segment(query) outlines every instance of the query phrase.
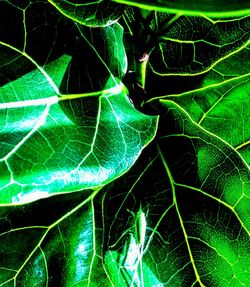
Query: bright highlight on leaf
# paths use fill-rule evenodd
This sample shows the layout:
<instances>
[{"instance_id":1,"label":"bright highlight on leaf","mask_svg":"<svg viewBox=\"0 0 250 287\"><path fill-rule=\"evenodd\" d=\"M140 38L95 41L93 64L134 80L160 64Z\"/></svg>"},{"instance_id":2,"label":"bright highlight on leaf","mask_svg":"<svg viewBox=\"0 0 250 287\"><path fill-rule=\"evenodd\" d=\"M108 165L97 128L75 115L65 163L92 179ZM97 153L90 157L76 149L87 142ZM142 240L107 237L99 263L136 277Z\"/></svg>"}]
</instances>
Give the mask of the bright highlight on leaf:
<instances>
[{"instance_id":1,"label":"bright highlight on leaf","mask_svg":"<svg viewBox=\"0 0 250 287\"><path fill-rule=\"evenodd\" d=\"M208 15L212 17L235 17L249 14L249 6L247 1L227 1L227 2L220 0L217 1L213 0L208 1L208 0L195 1L195 0L190 1L180 0L176 1L170 0L157 0L153 1L147 0L111 0L114 2L123 4L132 5L139 8L159 11L169 13L177 13L180 11L182 11L189 15Z\"/></svg>"},{"instance_id":2,"label":"bright highlight on leaf","mask_svg":"<svg viewBox=\"0 0 250 287\"><path fill-rule=\"evenodd\" d=\"M248 1L176 1L118 0L78 1L13 0L0 2L0 286L87 287L250 287L250 137L249 66L250 13Z\"/></svg>"},{"instance_id":3,"label":"bright highlight on leaf","mask_svg":"<svg viewBox=\"0 0 250 287\"><path fill-rule=\"evenodd\" d=\"M147 286L181 286L184 277L186 286L197 284L201 286L209 286L210 282L214 280L214 286L247 286L250 278L249 267L249 205L249 182L250 177L247 166L230 146L194 123L185 111L171 101L162 101L159 129L159 140L152 143L151 148L145 151L144 157L140 159L128 174L127 179L120 178L106 199L109 204L104 208L108 223L112 221L111 228L108 232L108 244L111 250L106 253L105 262L108 266L109 275L113 284L117 287L117 282L121 282L122 286L130 285L135 277L135 284ZM140 273L135 256L136 240L126 220L126 215L123 211L129 206L136 206L142 195L144 206L148 206L147 218L147 229L142 260L142 266L144 281L139 277ZM113 221L109 220L110 206L116 206L116 212ZM120 202L115 202L112 197L116 195ZM153 159L147 159L150 153ZM173 152L178 147L178 153ZM127 190L127 193L118 192Z\"/></svg>"},{"instance_id":4,"label":"bright highlight on leaf","mask_svg":"<svg viewBox=\"0 0 250 287\"><path fill-rule=\"evenodd\" d=\"M231 57L225 59L216 65L204 78L199 88L186 92L175 95L170 95L161 98L173 100L184 108L199 125L223 139L235 148L242 156L249 165L250 163L250 116L249 118L250 110L249 85L250 75L250 65L248 60L249 56L249 47L247 46L239 52Z\"/></svg>"},{"instance_id":5,"label":"bright highlight on leaf","mask_svg":"<svg viewBox=\"0 0 250 287\"><path fill-rule=\"evenodd\" d=\"M2 164L7 170L7 176L1 187L1 203L23 203L61 192L69 192L89 188L94 188L111 180L125 172L136 159L140 153L141 147L148 144L155 132L157 119L146 116L135 110L129 102L122 86L113 87L109 86L103 90L109 90L113 93L106 93L98 98L98 117L90 122L88 126L76 124L69 119L64 113L57 102L51 102L51 98L39 105L35 102L36 110L31 104L27 106L26 101L10 111L16 115L14 127L7 120L8 109L2 115L2 122L6 126L1 130L2 138L7 138L2 143ZM25 130L21 129L24 123L23 119L29 118L30 127L26 126ZM19 82L14 82L11 87L14 91L17 84L17 94ZM14 136L11 143L7 141L11 132ZM34 90L33 97L37 97Z\"/></svg>"}]
</instances>

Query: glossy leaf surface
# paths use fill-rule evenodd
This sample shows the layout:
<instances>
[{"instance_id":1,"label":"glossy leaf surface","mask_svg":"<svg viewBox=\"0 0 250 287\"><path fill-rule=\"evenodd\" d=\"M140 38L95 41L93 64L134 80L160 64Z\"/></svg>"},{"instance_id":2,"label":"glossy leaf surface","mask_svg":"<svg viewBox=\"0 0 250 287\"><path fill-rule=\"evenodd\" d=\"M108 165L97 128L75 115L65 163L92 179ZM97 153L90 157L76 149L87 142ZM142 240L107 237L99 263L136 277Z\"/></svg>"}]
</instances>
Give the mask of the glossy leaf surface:
<instances>
[{"instance_id":1,"label":"glossy leaf surface","mask_svg":"<svg viewBox=\"0 0 250 287\"><path fill-rule=\"evenodd\" d=\"M187 1L84 1L10 0L0 2L0 282L0 286L83 287L248 287L250 280L250 233L249 106L249 49L250 27L248 7L244 1L215 1Z\"/></svg>"},{"instance_id":2,"label":"glossy leaf surface","mask_svg":"<svg viewBox=\"0 0 250 287\"><path fill-rule=\"evenodd\" d=\"M124 286L129 285L136 286L144 282L144 286L247 286L250 278L249 253L250 244L249 237L249 186L250 182L249 171L247 166L232 148L195 124L183 110L173 103L165 101L161 110L164 115L160 120L159 140L149 152L151 159L144 158L133 170L124 182L120 181L119 189L123 191L119 195L120 204L109 198L110 204L107 208L107 218L111 217L111 206L117 206L117 211L114 219L110 219L112 228L107 237L110 250L106 256L106 260L109 264L109 271L115 287L120 281ZM135 214L142 207L147 221L146 238L141 259L135 239L134 217L129 210L133 210ZM112 194L117 194L116 186ZM130 184L127 192L128 183L129 179ZM138 176L132 176L138 172ZM124 223L127 227L123 229Z\"/></svg>"},{"instance_id":3,"label":"glossy leaf surface","mask_svg":"<svg viewBox=\"0 0 250 287\"><path fill-rule=\"evenodd\" d=\"M128 100L123 87L118 85L105 88L106 92L99 93L96 119L88 117L87 122L74 121L67 117L59 105L57 101L69 101L67 95L60 98L56 96L47 96L51 88L49 82L47 91L43 83L41 92L39 86L39 80L28 74L21 79L1 87L2 102L1 107L4 112L1 115L2 128L1 133L1 169L3 173L1 188L1 203L21 203L48 196L54 193L71 191L98 186L124 173L140 154L141 148L151 140L154 134L156 125L156 119L148 117L136 111ZM38 93L34 87L27 84L27 77L38 83ZM27 92L32 89L32 100ZM39 98L39 92L43 94L44 98ZM24 94L29 99L21 99ZM53 62L53 69L58 69ZM8 101L4 100L9 95Z\"/></svg>"},{"instance_id":4,"label":"glossy leaf surface","mask_svg":"<svg viewBox=\"0 0 250 287\"><path fill-rule=\"evenodd\" d=\"M168 95L164 99L172 99L185 109L197 123L209 131L223 139L235 148L241 154L248 164L250 163L249 155L250 125L250 109L249 86L250 74L249 55L250 55L248 46L239 52L225 59L216 65L204 78L199 88L186 92L174 95Z\"/></svg>"},{"instance_id":5,"label":"glossy leaf surface","mask_svg":"<svg viewBox=\"0 0 250 287\"><path fill-rule=\"evenodd\" d=\"M122 30L120 26L115 25L113 29L108 27L104 32L106 45L110 46L112 52L115 40L118 48L115 61L114 52L106 53L106 61L112 57L113 68L109 68L91 43L80 33L81 40L73 53L72 57L65 55L43 66L27 53L25 49L33 38L28 36L23 51L6 41L0 41L3 58L2 70L4 73L6 65L15 70L20 77L0 87L1 106L1 160L0 165L1 175L1 187L0 200L1 204L10 203L24 203L62 192L69 192L89 188L94 188L110 181L124 173L133 164L143 148L154 136L157 123L156 117L146 116L135 110L129 101L126 89L121 82L112 75L111 70L119 76L126 72L126 60L122 43ZM80 70L78 75L74 62L80 62L80 56L78 50L83 48L88 50L83 60L91 59L91 65L85 65L85 70ZM30 64L33 70L23 75L17 64L20 59L25 63ZM98 79L94 87L91 82L96 74ZM98 75L95 68L100 65ZM74 74L67 72L74 68ZM62 89L62 81L67 83ZM59 86L64 94L59 92ZM3 75L2 82L6 81ZM91 66L96 61L96 66Z\"/></svg>"},{"instance_id":6,"label":"glossy leaf surface","mask_svg":"<svg viewBox=\"0 0 250 287\"><path fill-rule=\"evenodd\" d=\"M221 0L217 1L213 0L211 1L207 0L197 1L193 0L189 1L181 0L173 1L175 0L156 0L152 1L148 0L144 0L140 1L136 0L113 0L113 2L136 6L140 8L173 13L184 12L190 15L199 14L206 14L210 16L217 17L223 17L243 15L249 14L249 4L247 0L231 1L226 1Z\"/></svg>"},{"instance_id":7,"label":"glossy leaf surface","mask_svg":"<svg viewBox=\"0 0 250 287\"><path fill-rule=\"evenodd\" d=\"M246 286L250 280L249 266L249 188L250 180L247 166L232 148L195 124L185 112L172 102L165 101L161 109L162 117L160 123L159 140L154 142L145 151L129 173L100 190L94 192L78 193L67 195L45 199L19 207L10 206L1 208L1 249L1 283L23 285L53 286L61 282L66 286L137 286L141 284L148 286ZM143 213L145 218L144 241L138 241L138 212ZM47 209L44 217L38 215ZM17 237L21 243L15 244ZM178 155L173 151L178 148ZM8 255L11 247L12 253Z\"/></svg>"}]
</instances>

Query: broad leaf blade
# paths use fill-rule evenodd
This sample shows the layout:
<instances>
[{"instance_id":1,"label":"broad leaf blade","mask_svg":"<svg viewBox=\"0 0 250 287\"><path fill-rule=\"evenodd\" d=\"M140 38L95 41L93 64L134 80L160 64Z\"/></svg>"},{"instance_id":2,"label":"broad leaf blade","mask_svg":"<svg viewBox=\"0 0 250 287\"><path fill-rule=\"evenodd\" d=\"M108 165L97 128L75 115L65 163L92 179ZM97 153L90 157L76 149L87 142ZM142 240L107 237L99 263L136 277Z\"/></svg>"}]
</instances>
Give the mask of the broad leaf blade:
<instances>
[{"instance_id":1,"label":"broad leaf blade","mask_svg":"<svg viewBox=\"0 0 250 287\"><path fill-rule=\"evenodd\" d=\"M112 0L113 2L118 3L130 5L145 9L174 13L183 12L190 15L204 14L215 17L225 17L245 15L249 14L249 4L247 0L239 1L226 1L226 2L222 0L218 1L213 0L211 1L203 0L198 2L194 0L190 1L180 0L176 1L170 0L157 0L153 2L149 0L137 1L139 0Z\"/></svg>"},{"instance_id":2,"label":"broad leaf blade","mask_svg":"<svg viewBox=\"0 0 250 287\"><path fill-rule=\"evenodd\" d=\"M61 281L66 285L87 286L136 286L144 282L144 286L217 286L221 287L234 286L247 286L249 279L249 252L250 248L249 233L249 170L236 152L227 144L195 124L185 112L171 101L165 101L160 109L162 114L158 136L151 145L143 153L131 170L117 180L94 192L76 193L51 198L42 200L20 207L10 206L1 208L1 239L5 243L0 245L2 262L1 267L1 284L25 284L31 285L38 281L40 285L54 286ZM139 210L144 213L146 222L145 241L141 241L144 234L139 234L135 224L140 224L137 218ZM15 244L15 238L22 239ZM14 251L19 251L18 258ZM47 210L44 216L39 215ZM12 253L8 254L11 247Z\"/></svg>"},{"instance_id":3,"label":"broad leaf blade","mask_svg":"<svg viewBox=\"0 0 250 287\"><path fill-rule=\"evenodd\" d=\"M0 221L1 227L1 255L8 253L6 262L1 261L0 274L0 285L5 286L9 286L14 284L30 286L34 285L43 286L56 286L60 280L64 284L87 284L88 280L88 275L91 268L91 259L95 252L94 245L98 242L94 237L93 231L95 224L92 216L95 211L91 203L96 193L92 193L86 192L85 194L81 193L77 193L66 196L64 195L40 201L20 207L15 206L1 208L1 216L5 216L9 218L12 226L10 228L4 219ZM46 213L41 217L41 213ZM23 219L20 221L20 215ZM72 223L74 227L72 230ZM7 246L5 243L7 239Z\"/></svg>"},{"instance_id":4,"label":"broad leaf blade","mask_svg":"<svg viewBox=\"0 0 250 287\"><path fill-rule=\"evenodd\" d=\"M1 131L1 137L6 140L1 142L1 150L2 154L1 169L4 175L1 179L1 203L21 203L35 200L42 197L46 197L59 192L69 192L86 188L93 188L108 182L126 171L139 155L142 147L146 145L153 137L157 122L156 118L146 116L135 110L127 98L122 86L115 86L106 89L107 93L102 96L102 91L99 95L96 119L88 120L88 125L73 121L66 116L57 102L57 97L48 98L41 103L35 100L26 106L28 101L3 103L2 107L6 112L1 114L3 127ZM18 85L13 81L10 91L18 92ZM63 97L60 101L64 101Z\"/></svg>"},{"instance_id":5,"label":"broad leaf blade","mask_svg":"<svg viewBox=\"0 0 250 287\"><path fill-rule=\"evenodd\" d=\"M249 63L249 47L247 46L239 52L225 59L215 66L204 78L199 88L197 89L168 97L176 102L184 108L190 115L194 121L209 131L223 139L235 148L249 164L250 162L249 156L250 124L250 119L249 82L250 78L249 71L250 66Z\"/></svg>"},{"instance_id":6,"label":"broad leaf blade","mask_svg":"<svg viewBox=\"0 0 250 287\"><path fill-rule=\"evenodd\" d=\"M241 18L226 20L221 20L215 21L206 17L192 17L180 14L179 17L173 16L169 18L169 23L168 27L164 19L161 21L160 15L155 17L160 18L156 20L157 24L160 32L163 26L167 26L166 31L159 33L159 40L150 57L150 67L156 74L161 76L172 75L179 75L183 76L192 75L198 75L209 70L220 61L238 51L244 47L249 43L250 23L250 17L246 16Z\"/></svg>"},{"instance_id":7,"label":"broad leaf blade","mask_svg":"<svg viewBox=\"0 0 250 287\"><path fill-rule=\"evenodd\" d=\"M157 118L144 115L134 109L127 96L127 91L120 81L113 76L112 71L116 75L122 77L126 71L126 59L122 39L122 29L118 24L95 32L103 35L104 40L97 40L98 44L108 45L107 50L102 50L101 56L85 36L82 31L78 31L78 42L70 56L65 55L48 64L40 65L40 54L44 57L40 48L32 50L33 57L28 53L30 44L34 41L33 34L26 34L23 50L11 36L9 40L3 36L6 41L0 41L2 56L1 71L4 75L1 79L4 85L0 88L1 108L1 155L0 168L1 172L0 189L0 203L24 203L62 192L69 192L89 188L94 188L107 183L126 172L135 161L141 151L153 138L156 130ZM29 64L29 71L22 70L19 65L20 58L22 63ZM25 28L30 26L28 14L23 23ZM79 70L75 67L75 63L81 64ZM80 57L83 48L87 53ZM18 7L14 7L15 14L19 12ZM9 67L9 71L5 76L6 67ZM30 7L37 8L33 3ZM52 52L54 45L49 47ZM74 74L70 71L73 66ZM116 52L108 51L110 45L111 50Z\"/></svg>"},{"instance_id":8,"label":"broad leaf blade","mask_svg":"<svg viewBox=\"0 0 250 287\"><path fill-rule=\"evenodd\" d=\"M235 26L236 37L230 36L234 41L220 58L204 58L208 73L197 76L191 75L193 85L189 85L187 77L160 77L166 90L147 74L146 93L130 75L124 81L133 94L134 103L140 108L147 91L148 97L166 95L166 100L157 105L158 99L149 103L157 106L156 113L160 115L158 132L152 143L143 149L155 135L158 118L146 116L136 111L128 99L128 92L120 81L127 69L122 40L122 30L118 23L101 29L88 29L65 17L47 1L1 1L0 8L0 92L2 99L0 115L2 127L0 157L0 183L7 188L0 191L0 206L0 286L127 286L135 287L142 286L210 287L247 286L250 280L249 199L250 182L249 169L233 142L246 139L247 129L241 125L248 122L246 75L249 71L248 62L249 51L241 37L247 30L248 25ZM232 137L216 127L220 122L218 116L222 111L224 120L228 104L230 115L238 116L237 137ZM216 124L209 132L210 111L199 126L199 122L212 100L218 100L222 105L217 113ZM92 8L104 3L109 7L116 3L109 1L87 1L91 12L88 16L98 15L96 25L102 25L100 15L109 14L111 10L93 12ZM143 16L153 15L158 22L162 14L171 20L181 19L180 15L172 16L164 3L164 12L141 11ZM141 48L147 47L147 32L156 25L145 31L138 20L137 27L142 37L136 43ZM184 29L171 37L185 41L191 35L199 37L187 24L188 31ZM208 19L204 17L190 17L195 27L200 28L195 19ZM178 10L181 14L191 8L192 1L183 3L189 8ZM229 17L226 6L217 15ZM213 86L217 86L208 98L204 93ZM195 97L173 95L187 91ZM167 30L179 21L165 22ZM80 189L78 183L85 184L83 192L71 192ZM124 5L126 16L134 9ZM228 118L227 129L233 125L233 121ZM14 194L27 187L27 193ZM235 95L239 87L245 94ZM228 93L233 101L224 101ZM83 1L67 1L78 5ZM230 62L224 65L225 54ZM240 5L231 16L239 13ZM64 193L42 199L58 192ZM107 181L103 178L110 169ZM197 16L198 11L187 12ZM137 58L133 51L129 57ZM230 82L232 90L225 86ZM201 1L196 4L202 6L205 2ZM225 23L236 22L226 19ZM51 188L49 195L45 188ZM10 200L18 200L17 205ZM175 58L178 65L178 52ZM217 30L225 32L227 28ZM210 10L204 13L209 16ZM176 85L178 90L171 89Z\"/></svg>"},{"instance_id":9,"label":"broad leaf blade","mask_svg":"<svg viewBox=\"0 0 250 287\"><path fill-rule=\"evenodd\" d=\"M136 286L144 281L144 286L247 286L250 276L249 251L250 247L249 232L250 225L249 218L249 198L250 182L249 171L244 162L230 146L197 126L181 108L171 102L166 101L164 105L165 115L160 120L160 127L159 142L155 141L157 147L149 149L150 159L146 153L131 170L131 175L127 174L126 180L119 179L119 187L113 186L114 190L110 190L107 200L106 215L110 229L107 236L107 245L110 249L106 254L106 263L109 267L109 274L115 286L119 283L123 286L129 285ZM143 247L142 266L138 252L138 246L135 242L135 218L137 211L142 207L147 221L146 241ZM111 206L116 208L115 218L111 216Z\"/></svg>"},{"instance_id":10,"label":"broad leaf blade","mask_svg":"<svg viewBox=\"0 0 250 287\"><path fill-rule=\"evenodd\" d=\"M92 27L99 27L108 26L112 24L118 20L122 14L123 10L123 6L113 3L108 3L105 1L69 1L61 0L63 1L53 0L48 0L51 4L57 8L63 15L81 24Z\"/></svg>"}]
</instances>

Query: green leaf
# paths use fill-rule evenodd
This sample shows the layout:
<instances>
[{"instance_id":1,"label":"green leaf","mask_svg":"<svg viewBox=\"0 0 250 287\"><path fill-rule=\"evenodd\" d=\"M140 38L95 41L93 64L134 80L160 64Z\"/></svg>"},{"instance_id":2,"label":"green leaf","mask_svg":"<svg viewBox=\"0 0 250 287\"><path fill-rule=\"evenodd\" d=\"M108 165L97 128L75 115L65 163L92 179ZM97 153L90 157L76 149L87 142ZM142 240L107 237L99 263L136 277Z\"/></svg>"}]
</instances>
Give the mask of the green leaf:
<instances>
[{"instance_id":1,"label":"green leaf","mask_svg":"<svg viewBox=\"0 0 250 287\"><path fill-rule=\"evenodd\" d=\"M72 58L66 55L43 67L38 64L30 55L5 42L0 42L5 59L10 68L16 59L23 58L37 69L5 85L0 88L1 106L1 154L0 169L2 173L0 191L0 203L24 203L62 192L69 192L89 188L94 188L110 181L127 171L139 155L142 148L150 142L155 134L157 123L156 117L147 116L135 110L127 96L127 91L120 81L113 76L110 69L120 77L126 72L126 60L122 40L122 30L118 24L113 27L104 28L105 42L109 44L112 51L105 53L107 63L113 57L112 64L109 68L100 55L83 34L81 39ZM82 57L79 52L83 48L86 52ZM64 94L59 93L59 85ZM95 68L99 66L98 73ZM116 38L118 42L114 45Z\"/></svg>"},{"instance_id":2,"label":"green leaf","mask_svg":"<svg viewBox=\"0 0 250 287\"><path fill-rule=\"evenodd\" d=\"M117 23L116 23L111 26L106 27L101 30L101 37L105 41L104 46L109 47L105 52L107 53L105 55L104 51L100 51L99 53L106 64L109 68L112 73L113 74L117 77L121 79L124 77L127 72L127 58L124 45L123 42L123 29L121 25ZM94 39L99 39L100 37L94 37ZM92 45L98 47L98 45L92 44Z\"/></svg>"},{"instance_id":3,"label":"green leaf","mask_svg":"<svg viewBox=\"0 0 250 287\"><path fill-rule=\"evenodd\" d=\"M249 16L239 18L216 21L203 15L198 16L188 16L182 13L174 15L169 13L157 12L127 8L124 20L128 28L125 32L125 44L128 57L129 70L135 71L139 83L144 86L147 93L146 97L160 96L172 93L177 93L181 91L187 91L200 86L200 82L207 72L215 66L245 48L249 44L250 18Z\"/></svg>"},{"instance_id":4,"label":"green leaf","mask_svg":"<svg viewBox=\"0 0 250 287\"><path fill-rule=\"evenodd\" d=\"M15 7L8 4L1 4L3 9L16 16L20 25L18 16L20 12L24 12L23 24L25 37L23 45L19 43L12 33L6 34L1 34L0 45L1 58L0 73L1 84L0 91L0 118L1 128L0 135L1 139L0 148L0 204L25 203L59 193L98 187L111 181L125 173L135 161L143 148L153 139L157 125L157 118L144 115L134 109L127 96L128 92L119 79L115 78L112 72L117 76L122 77L126 71L126 59L122 39L123 32L121 26L117 24L108 27L84 34L82 30L71 28L73 40L77 35L77 43L71 48L66 46L71 56L65 54L63 49L56 50L57 42L50 41L46 21L53 25L58 25L57 40L62 32L59 28L73 24L66 22L59 22L61 15L53 11L51 16L48 4L33 3L25 8ZM35 28L40 27L33 18L39 8L45 11L41 31ZM43 32L48 36L43 46L35 46L40 40L39 36L45 41ZM13 30L16 24L8 23ZM99 40L87 40L94 36ZM95 49L91 42L100 48ZM32 29L36 31L37 35L33 34ZM56 60L52 60L52 54ZM104 45L105 49L100 49Z\"/></svg>"},{"instance_id":5,"label":"green leaf","mask_svg":"<svg viewBox=\"0 0 250 287\"><path fill-rule=\"evenodd\" d=\"M162 101L163 105L160 109L162 113L159 124L159 131L158 135L149 149L144 151L138 162L124 178L119 179L117 184L113 184L108 193L105 216L108 221L105 225L111 227L106 238L110 250L105 254L105 261L113 286L137 286L141 284L148 286L247 286L250 279L250 266L249 261L250 239L249 203L250 180L249 170L238 154L228 145L195 124L185 112L171 101ZM142 209L146 218L146 238L140 254L140 247L136 242L135 215Z\"/></svg>"},{"instance_id":6,"label":"green leaf","mask_svg":"<svg viewBox=\"0 0 250 287\"><path fill-rule=\"evenodd\" d=\"M184 108L190 115L194 121L209 131L223 139L235 148L250 165L250 120L249 116L250 112L250 102L249 95L250 73L249 75L250 68L249 55L250 57L249 45L239 52L234 54L230 57L226 58L215 66L210 72L206 74L199 88L175 95L170 95L165 98L173 100Z\"/></svg>"},{"instance_id":7,"label":"green leaf","mask_svg":"<svg viewBox=\"0 0 250 287\"><path fill-rule=\"evenodd\" d=\"M92 27L101 27L110 25L117 21L120 17L123 11L123 6L113 3L107 3L107 1L77 1L73 0L69 1L63 0L48 0L51 4L57 8L63 15L81 24Z\"/></svg>"},{"instance_id":8,"label":"green leaf","mask_svg":"<svg viewBox=\"0 0 250 287\"><path fill-rule=\"evenodd\" d=\"M59 281L68 286L76 284L87 286L89 273L91 272L91 262L94 257L97 250L94 245L98 243L98 239L94 237L95 228L93 203L93 199L96 193L75 193L66 196L62 195L23 206L15 206L1 208L1 218L0 222L1 228L1 244L0 251L1 255L0 278L0 285L5 286L9 286L12 284L30 286L57 286ZM6 218L9 218L12 226L8 225ZM6 262L2 261L4 255L6 255ZM20 222L17 217L22 218ZM44 216L40 217L43 212Z\"/></svg>"},{"instance_id":9,"label":"green leaf","mask_svg":"<svg viewBox=\"0 0 250 287\"><path fill-rule=\"evenodd\" d=\"M86 69L91 70L91 63L93 66L93 61L97 61L97 58L99 58L99 67L103 66L105 69L104 73L106 73L108 77L110 74L110 72L116 77L122 79L127 72L127 57L124 46L123 41L123 27L118 23L114 23L113 25L94 29L80 25L78 26L82 40L78 42L79 49L75 57L78 63L82 60L82 65L86 65ZM94 54L95 59L89 59L91 54ZM75 67L71 69L74 74ZM82 87L82 89L86 89L86 87ZM96 84L93 82L92 86ZM85 85L86 78L84 83ZM100 75L100 71L98 74Z\"/></svg>"},{"instance_id":10,"label":"green leaf","mask_svg":"<svg viewBox=\"0 0 250 287\"><path fill-rule=\"evenodd\" d=\"M1 207L0 222L1 231L0 244L1 261L0 284L13 284L31 286L38 282L40 286L54 286L61 282L66 286L146 286L214 286L219 287L236 286L247 286L250 276L249 253L250 249L249 232L250 225L249 216L249 190L250 179L248 169L237 153L229 146L194 123L184 111L171 101L164 101L160 109L162 114L158 136L143 152L141 156L128 173L108 185L93 192L89 191L57 196L20 206L9 206ZM138 233L141 215L145 218L145 227Z\"/></svg>"},{"instance_id":11,"label":"green leaf","mask_svg":"<svg viewBox=\"0 0 250 287\"><path fill-rule=\"evenodd\" d=\"M190 17L181 14L170 17L167 15L162 19L159 14L154 21L159 26L154 28L158 34L158 39L154 49L151 54L149 64L153 72L161 76L178 75L184 76L191 75L197 75L206 72L223 59L230 56L241 49L249 43L250 23L250 17L248 16L236 19L224 20L215 21L206 17ZM185 33L181 32L185 29Z\"/></svg>"},{"instance_id":12,"label":"green leaf","mask_svg":"<svg viewBox=\"0 0 250 287\"><path fill-rule=\"evenodd\" d=\"M93 188L110 181L124 173L133 164L143 148L154 136L157 122L156 118L144 115L134 109L126 95L126 91L121 83L92 94L98 96L97 118L88 119L86 123L75 122L66 116L57 101L67 101L90 95L67 95L60 97L51 95L51 84L45 79L36 78L32 72L32 80L27 82L31 75L26 75L22 78L4 86L0 90L2 100L1 107L2 111L1 116L2 127L1 132L1 168L3 176L1 178L1 203L23 203L62 192L69 192L86 188ZM53 70L57 71L59 67L52 63ZM44 98L39 98L42 91ZM32 90L31 101L29 95ZM84 115L80 116L84 119Z\"/></svg>"},{"instance_id":13,"label":"green leaf","mask_svg":"<svg viewBox=\"0 0 250 287\"><path fill-rule=\"evenodd\" d=\"M57 1L57 10L49 1L25 0L0 1L0 249L0 286L42 286L161 287L165 286L188 287L248 287L250 280L250 209L249 131L249 101L248 97L249 75L249 16L248 7L241 1L223 3L199 1L194 8L193 2L174 1L175 8L170 7L171 1L125 1L127 5L113 1Z\"/></svg>"},{"instance_id":14,"label":"green leaf","mask_svg":"<svg viewBox=\"0 0 250 287\"><path fill-rule=\"evenodd\" d=\"M205 0L197 1L193 0L189 1L181 0L176 1L170 0L157 0L153 1L147 0L112 0L112 2L135 6L144 9L154 10L164 12L173 13L177 13L181 11L186 13L190 15L205 14L214 17L229 17L240 16L249 14L249 4L247 0L235 1L228 1L218 0L220 1L212 0Z\"/></svg>"}]
</instances>

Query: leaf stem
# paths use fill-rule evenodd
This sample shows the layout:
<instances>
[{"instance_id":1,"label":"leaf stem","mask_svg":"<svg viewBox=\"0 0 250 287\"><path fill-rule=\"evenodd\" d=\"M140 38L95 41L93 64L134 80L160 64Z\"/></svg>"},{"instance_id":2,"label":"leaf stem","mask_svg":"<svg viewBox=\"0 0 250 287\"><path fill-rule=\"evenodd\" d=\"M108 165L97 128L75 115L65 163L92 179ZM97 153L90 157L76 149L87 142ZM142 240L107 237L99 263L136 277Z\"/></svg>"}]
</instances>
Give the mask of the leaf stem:
<instances>
[{"instance_id":1,"label":"leaf stem","mask_svg":"<svg viewBox=\"0 0 250 287\"><path fill-rule=\"evenodd\" d=\"M148 61L146 60L142 62L140 62L140 63L136 65L136 77L138 82L144 90L145 86L146 72L147 63ZM147 55L146 56L147 58Z\"/></svg>"}]
</instances>

